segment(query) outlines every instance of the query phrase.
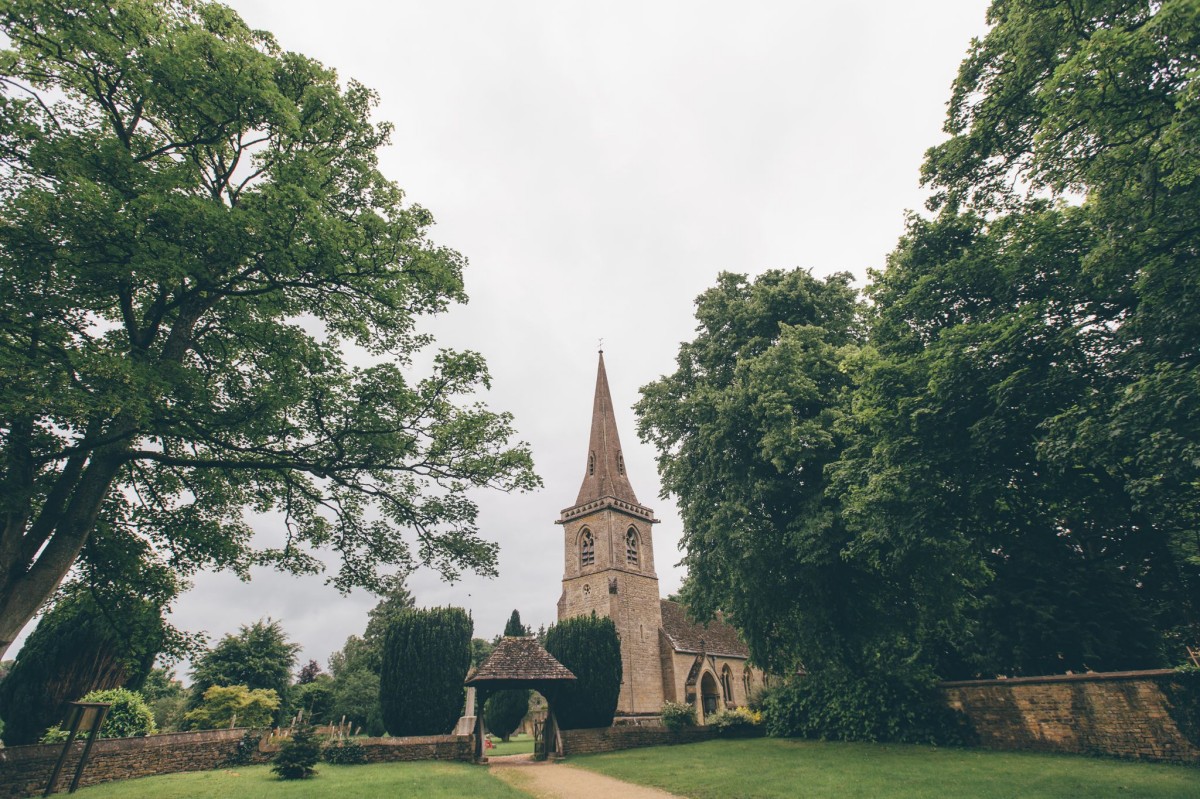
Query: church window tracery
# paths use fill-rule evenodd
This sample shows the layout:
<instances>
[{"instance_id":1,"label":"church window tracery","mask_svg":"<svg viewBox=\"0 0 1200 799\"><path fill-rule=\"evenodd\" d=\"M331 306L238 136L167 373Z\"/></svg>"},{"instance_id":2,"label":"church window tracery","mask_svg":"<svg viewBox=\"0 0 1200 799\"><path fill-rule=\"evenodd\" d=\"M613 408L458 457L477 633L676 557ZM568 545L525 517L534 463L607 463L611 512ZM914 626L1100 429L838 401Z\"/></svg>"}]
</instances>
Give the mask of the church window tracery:
<instances>
[{"instance_id":1,"label":"church window tracery","mask_svg":"<svg viewBox=\"0 0 1200 799\"><path fill-rule=\"evenodd\" d=\"M733 701L733 679L730 667L726 664L722 669L721 678L721 683L725 699L728 703Z\"/></svg>"},{"instance_id":2,"label":"church window tracery","mask_svg":"<svg viewBox=\"0 0 1200 799\"><path fill-rule=\"evenodd\" d=\"M638 535L635 528L631 527L626 532L627 563L635 566L639 565L639 548Z\"/></svg>"},{"instance_id":3,"label":"church window tracery","mask_svg":"<svg viewBox=\"0 0 1200 799\"><path fill-rule=\"evenodd\" d=\"M595 563L595 543L591 531L585 527L581 534L580 543L580 563L581 567L586 567Z\"/></svg>"}]
</instances>

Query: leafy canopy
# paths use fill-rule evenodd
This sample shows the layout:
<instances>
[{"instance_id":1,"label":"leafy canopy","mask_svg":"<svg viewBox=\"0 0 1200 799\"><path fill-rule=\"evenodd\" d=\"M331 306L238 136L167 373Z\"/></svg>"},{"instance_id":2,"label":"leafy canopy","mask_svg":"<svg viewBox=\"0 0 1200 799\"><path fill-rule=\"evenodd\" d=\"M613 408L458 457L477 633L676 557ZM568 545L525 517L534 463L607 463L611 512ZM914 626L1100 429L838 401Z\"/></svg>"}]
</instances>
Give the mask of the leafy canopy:
<instances>
[{"instance_id":1,"label":"leafy canopy","mask_svg":"<svg viewBox=\"0 0 1200 799\"><path fill-rule=\"evenodd\" d=\"M452 580L464 569L495 573L496 545L479 538L471 489L530 489L538 484L526 445L511 446L512 419L467 399L490 382L479 354L439 350L423 378L413 373L413 358L431 339L417 330L418 319L465 300L462 256L427 239L432 217L378 171L377 152L387 142L391 126L370 121L374 92L299 54L283 51L269 33L250 30L231 8L197 0L76 0L64 3L11 0L0 6L0 28L10 45L0 56L0 589L0 655L97 535L141 543L145 559L182 578L205 566L246 573L256 563L301 572L320 571L313 548L333 547L342 558L333 585L385 591L389 571L427 563ZM246 512L278 514L287 537L276 546L254 548Z\"/></svg>"}]
</instances>

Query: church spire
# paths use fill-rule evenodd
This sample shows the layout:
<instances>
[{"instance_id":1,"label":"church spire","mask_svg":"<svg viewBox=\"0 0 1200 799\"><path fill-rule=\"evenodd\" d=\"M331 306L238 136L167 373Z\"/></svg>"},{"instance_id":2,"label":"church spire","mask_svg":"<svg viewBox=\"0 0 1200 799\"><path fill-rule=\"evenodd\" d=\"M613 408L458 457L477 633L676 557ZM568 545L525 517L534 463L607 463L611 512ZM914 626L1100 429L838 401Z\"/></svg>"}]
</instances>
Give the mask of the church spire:
<instances>
[{"instance_id":1,"label":"church spire","mask_svg":"<svg viewBox=\"0 0 1200 799\"><path fill-rule=\"evenodd\" d=\"M625 471L625 466L618 435L602 350L600 350L586 471L576 502L580 505L608 496L635 504L639 504Z\"/></svg>"}]
</instances>

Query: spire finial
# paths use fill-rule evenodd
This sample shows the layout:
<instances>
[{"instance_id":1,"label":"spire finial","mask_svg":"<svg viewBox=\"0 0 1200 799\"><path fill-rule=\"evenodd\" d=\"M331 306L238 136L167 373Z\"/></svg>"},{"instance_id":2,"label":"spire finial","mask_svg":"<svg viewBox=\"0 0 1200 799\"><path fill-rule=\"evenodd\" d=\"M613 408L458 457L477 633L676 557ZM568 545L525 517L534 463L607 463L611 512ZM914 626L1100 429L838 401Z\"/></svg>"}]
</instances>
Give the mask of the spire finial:
<instances>
[{"instance_id":1,"label":"spire finial","mask_svg":"<svg viewBox=\"0 0 1200 799\"><path fill-rule=\"evenodd\" d=\"M598 341L598 349L599 353L603 354L604 350L603 349L604 340L602 336Z\"/></svg>"}]
</instances>

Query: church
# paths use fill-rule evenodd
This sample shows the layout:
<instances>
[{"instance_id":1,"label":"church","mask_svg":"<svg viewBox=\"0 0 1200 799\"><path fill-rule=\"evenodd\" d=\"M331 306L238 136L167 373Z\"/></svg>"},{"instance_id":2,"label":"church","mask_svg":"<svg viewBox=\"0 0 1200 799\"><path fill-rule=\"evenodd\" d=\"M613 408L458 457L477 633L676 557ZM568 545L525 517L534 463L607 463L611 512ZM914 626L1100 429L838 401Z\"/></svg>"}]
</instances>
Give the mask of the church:
<instances>
[{"instance_id":1,"label":"church","mask_svg":"<svg viewBox=\"0 0 1200 799\"><path fill-rule=\"evenodd\" d=\"M764 684L764 672L748 663L749 652L734 628L718 617L706 625L690 621L682 604L661 597L655 569L652 526L657 522L651 509L638 502L623 457L602 352L599 358L584 479L573 505L562 510L556 523L562 526L564 549L562 592L557 609L558 620L594 613L612 618L620 635L623 671L616 723L632 723L658 716L665 700L694 705L699 724L718 710L744 705Z\"/></svg>"}]
</instances>

